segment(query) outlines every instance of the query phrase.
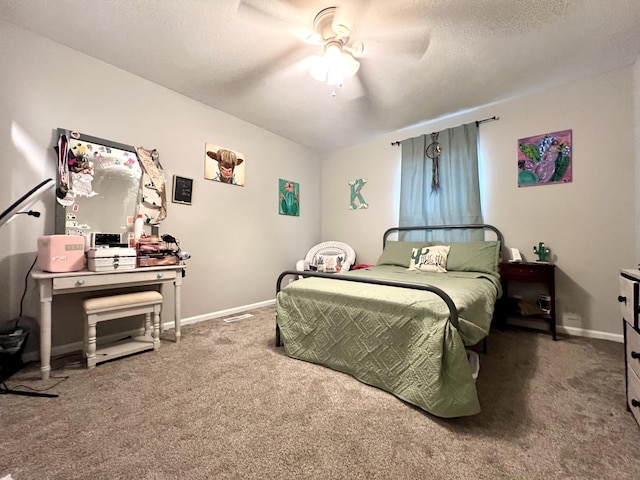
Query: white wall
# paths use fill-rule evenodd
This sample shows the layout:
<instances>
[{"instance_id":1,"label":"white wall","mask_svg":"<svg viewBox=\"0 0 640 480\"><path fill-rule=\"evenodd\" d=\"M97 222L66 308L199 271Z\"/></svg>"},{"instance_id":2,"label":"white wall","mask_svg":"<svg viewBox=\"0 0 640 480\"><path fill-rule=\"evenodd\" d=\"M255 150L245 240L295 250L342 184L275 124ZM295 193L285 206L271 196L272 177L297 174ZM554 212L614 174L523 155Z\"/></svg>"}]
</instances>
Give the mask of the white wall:
<instances>
[{"instance_id":1,"label":"white wall","mask_svg":"<svg viewBox=\"0 0 640 480\"><path fill-rule=\"evenodd\" d=\"M635 207L636 261L635 265L640 269L640 57L633 66L633 85L634 99L633 103L634 109L634 144L636 164L635 167Z\"/></svg>"},{"instance_id":2,"label":"white wall","mask_svg":"<svg viewBox=\"0 0 640 480\"><path fill-rule=\"evenodd\" d=\"M481 125L483 198L486 222L496 224L504 233L507 245L520 248L527 259L533 260L532 246L542 239L551 248L557 265L559 311L574 309L583 316L579 327L613 336L621 334L617 300L618 269L635 266L640 256L635 239L635 169L637 124L632 112L640 97L640 66L630 68L384 135L374 140L324 155L321 168L315 152L132 75L0 21L0 162L4 174L0 179L0 208L4 208L38 181L55 174L55 128L64 127L127 144L158 149L168 179L174 174L195 178L193 206L169 203L169 215L161 230L179 237L182 247L193 254L184 283L182 301L184 318L202 317L274 298L276 276L320 240L343 240L355 247L360 263L375 263L380 253L382 232L397 223L400 150L390 142L496 115L501 120ZM45 215L39 219L20 218L0 230L2 279L0 283L0 322L18 315L25 275L35 256L35 240L39 235L53 233L53 191L39 206ZM573 128L574 156L574 179L572 184L517 188L516 143L521 137ZM203 180L205 142L213 142L243 152L247 157L247 185L243 189ZM277 178L286 178L301 183L301 217L277 215ZM54 325L54 345L79 338L78 324L69 319L58 319ZM348 182L359 177L369 181L361 191L370 208L349 210L350 190ZM24 314L36 316L34 285L29 281Z\"/></svg>"},{"instance_id":3,"label":"white wall","mask_svg":"<svg viewBox=\"0 0 640 480\"><path fill-rule=\"evenodd\" d=\"M331 240L344 241L355 248L358 263L375 263L382 249L382 235L387 228L397 225L399 203L400 159L400 147L391 146L391 142L398 139L394 133L363 144L357 145L327 154L323 161L322 180L323 191L322 204L322 236L325 241ZM360 192L369 208L350 209L351 189L349 182L359 178L368 180Z\"/></svg>"},{"instance_id":4,"label":"white wall","mask_svg":"<svg viewBox=\"0 0 640 480\"><path fill-rule=\"evenodd\" d=\"M169 185L174 174L195 179L192 206L169 203L167 219L161 227L161 233L170 233L180 240L182 248L192 253L182 291L182 317L203 317L212 313L270 300L275 297L275 280L281 271L292 267L320 237L320 166L315 152L133 75L0 21L0 159L3 174L0 178L0 208L4 208L42 179L55 176L55 128L61 127L131 145L158 149ZM20 217L1 229L0 322L18 316L24 278L36 254L36 238L41 235L54 233L54 196L51 190L45 201L40 203L45 213L40 219ZM204 146L208 141L246 154L246 187L240 187L204 180ZM299 182L301 191L301 213L299 218L278 215L278 178ZM54 345L81 339L80 321L57 317L54 322ZM37 316L35 286L30 280L24 314Z\"/></svg>"},{"instance_id":5,"label":"white wall","mask_svg":"<svg viewBox=\"0 0 640 480\"><path fill-rule=\"evenodd\" d=\"M397 224L398 213L397 196L400 156L399 147L391 147L391 142L497 115L500 120L480 125L481 155L481 176L485 222L496 225L504 234L506 246L519 248L527 260L535 260L532 249L541 240L551 249L556 268L558 311L561 318L570 309L581 315L580 324L568 325L574 334L585 328L605 338L619 338L622 328L617 301L619 269L636 266L635 219L635 172L633 98L633 71L629 68L585 80L393 133L364 144L331 153L323 157L323 195L322 238L346 241L353 246L361 263L375 263L380 253L382 231ZM521 188L517 186L517 139L566 129L573 129L573 183ZM348 200L347 181L358 176L370 179L363 191L369 210L349 211L344 203Z\"/></svg>"}]
</instances>

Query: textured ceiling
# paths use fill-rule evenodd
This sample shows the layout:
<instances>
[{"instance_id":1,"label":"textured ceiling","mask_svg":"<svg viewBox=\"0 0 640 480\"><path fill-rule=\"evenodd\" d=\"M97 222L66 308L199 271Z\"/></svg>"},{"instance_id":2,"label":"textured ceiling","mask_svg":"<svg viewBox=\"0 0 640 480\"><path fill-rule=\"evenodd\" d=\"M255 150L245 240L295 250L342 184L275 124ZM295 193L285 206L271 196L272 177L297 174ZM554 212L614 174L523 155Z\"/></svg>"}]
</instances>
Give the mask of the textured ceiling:
<instances>
[{"instance_id":1,"label":"textured ceiling","mask_svg":"<svg viewBox=\"0 0 640 480\"><path fill-rule=\"evenodd\" d=\"M0 18L266 129L294 141L319 150L331 150L438 117L630 65L640 55L640 1L636 0L290 0L216 0L0 0ZM334 4L353 25L351 40L362 40L365 48L357 78L348 79L332 98L330 88L308 75L308 56L320 53L318 47L304 42L317 12Z\"/></svg>"}]
</instances>

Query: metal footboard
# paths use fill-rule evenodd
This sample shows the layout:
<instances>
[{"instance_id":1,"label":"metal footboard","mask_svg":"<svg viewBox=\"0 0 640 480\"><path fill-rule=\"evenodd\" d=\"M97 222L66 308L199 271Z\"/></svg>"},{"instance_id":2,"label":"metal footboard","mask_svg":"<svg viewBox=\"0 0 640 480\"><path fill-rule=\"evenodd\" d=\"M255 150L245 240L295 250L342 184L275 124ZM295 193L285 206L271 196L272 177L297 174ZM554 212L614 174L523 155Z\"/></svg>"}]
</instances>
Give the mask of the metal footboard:
<instances>
[{"instance_id":1,"label":"metal footboard","mask_svg":"<svg viewBox=\"0 0 640 480\"><path fill-rule=\"evenodd\" d=\"M420 284L381 280L375 278L359 277L341 274L332 274L308 271L286 270L281 273L277 279L276 292L276 296L281 291L283 279L290 275L305 277L314 277L325 278L333 280L341 280L360 283L364 283L426 291L437 294L446 304L449 310L449 320L453 326L457 329L459 328L458 317L458 311L452 299L446 292L439 288L431 285ZM275 341L276 347L281 347L281 342L280 331L276 315L276 336Z\"/></svg>"}]
</instances>

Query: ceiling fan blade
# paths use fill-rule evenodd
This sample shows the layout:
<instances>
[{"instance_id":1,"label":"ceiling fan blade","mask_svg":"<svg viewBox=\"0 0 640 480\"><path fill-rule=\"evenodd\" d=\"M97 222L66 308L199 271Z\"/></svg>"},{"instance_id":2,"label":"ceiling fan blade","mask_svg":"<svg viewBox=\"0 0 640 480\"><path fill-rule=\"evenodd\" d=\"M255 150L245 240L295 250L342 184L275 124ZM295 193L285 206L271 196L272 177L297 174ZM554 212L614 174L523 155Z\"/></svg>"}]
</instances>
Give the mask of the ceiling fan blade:
<instances>
[{"instance_id":1,"label":"ceiling fan blade","mask_svg":"<svg viewBox=\"0 0 640 480\"><path fill-rule=\"evenodd\" d=\"M336 5L332 23L332 29L337 36L341 38L349 38L355 26L355 22L358 17L358 12L362 6L362 2L359 0L354 0L350 2L343 2L337 5Z\"/></svg>"},{"instance_id":2,"label":"ceiling fan blade","mask_svg":"<svg viewBox=\"0 0 640 480\"><path fill-rule=\"evenodd\" d=\"M428 49L431 37L429 32L423 27L417 27L405 28L403 30L382 32L369 38L358 38L357 40L362 42L364 46L363 53L358 56L369 58L392 58L400 56L416 60L422 59Z\"/></svg>"},{"instance_id":3,"label":"ceiling fan blade","mask_svg":"<svg viewBox=\"0 0 640 480\"><path fill-rule=\"evenodd\" d=\"M308 55L303 58L298 59L289 64L284 66L280 69L269 76L273 80L277 81L281 80L285 81L294 78L298 79L308 77L313 81L317 81L311 78L310 70L312 66L320 57L317 55Z\"/></svg>"},{"instance_id":4,"label":"ceiling fan blade","mask_svg":"<svg viewBox=\"0 0 640 480\"><path fill-rule=\"evenodd\" d=\"M395 2L387 2L381 3L362 0L352 0L342 2L337 10L340 16L355 18L347 45L350 46L361 42L364 46L363 54L358 56L369 58L396 55L408 56L414 59L423 57L427 50L430 42L430 30L425 19L424 7L403 5Z\"/></svg>"},{"instance_id":5,"label":"ceiling fan blade","mask_svg":"<svg viewBox=\"0 0 640 480\"><path fill-rule=\"evenodd\" d=\"M387 25L389 16L388 11L395 12L395 2L388 2L381 11L378 11L381 5L369 0L334 0L335 10L332 26L334 31L340 34L339 36L353 40L361 39L362 34L368 31L372 33L372 37L381 30L381 26ZM367 30L367 26L373 27Z\"/></svg>"},{"instance_id":6,"label":"ceiling fan blade","mask_svg":"<svg viewBox=\"0 0 640 480\"><path fill-rule=\"evenodd\" d=\"M238 7L238 14L240 18L244 18L254 26L277 32L288 32L303 41L312 43L314 37L314 33L311 22L304 11L299 9L284 1L270 0L240 0Z\"/></svg>"},{"instance_id":7,"label":"ceiling fan blade","mask_svg":"<svg viewBox=\"0 0 640 480\"><path fill-rule=\"evenodd\" d=\"M226 82L222 87L232 93L239 93L251 89L269 77L272 77L293 68L309 56L308 46L302 44L298 44L290 47L266 59L258 65L245 69Z\"/></svg>"}]
</instances>

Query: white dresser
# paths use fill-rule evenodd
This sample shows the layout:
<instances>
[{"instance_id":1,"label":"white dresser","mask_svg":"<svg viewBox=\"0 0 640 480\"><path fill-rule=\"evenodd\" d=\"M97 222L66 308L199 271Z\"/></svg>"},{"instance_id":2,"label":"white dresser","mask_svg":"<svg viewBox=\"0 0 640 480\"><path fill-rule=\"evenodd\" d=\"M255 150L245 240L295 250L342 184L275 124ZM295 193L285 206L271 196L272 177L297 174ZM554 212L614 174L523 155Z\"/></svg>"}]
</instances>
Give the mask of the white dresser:
<instances>
[{"instance_id":1,"label":"white dresser","mask_svg":"<svg viewBox=\"0 0 640 480\"><path fill-rule=\"evenodd\" d=\"M620 277L620 294L618 298L623 318L625 353L626 391L627 409L632 413L636 420L640 424L640 322L639 318L640 308L640 270L622 269Z\"/></svg>"}]
</instances>

